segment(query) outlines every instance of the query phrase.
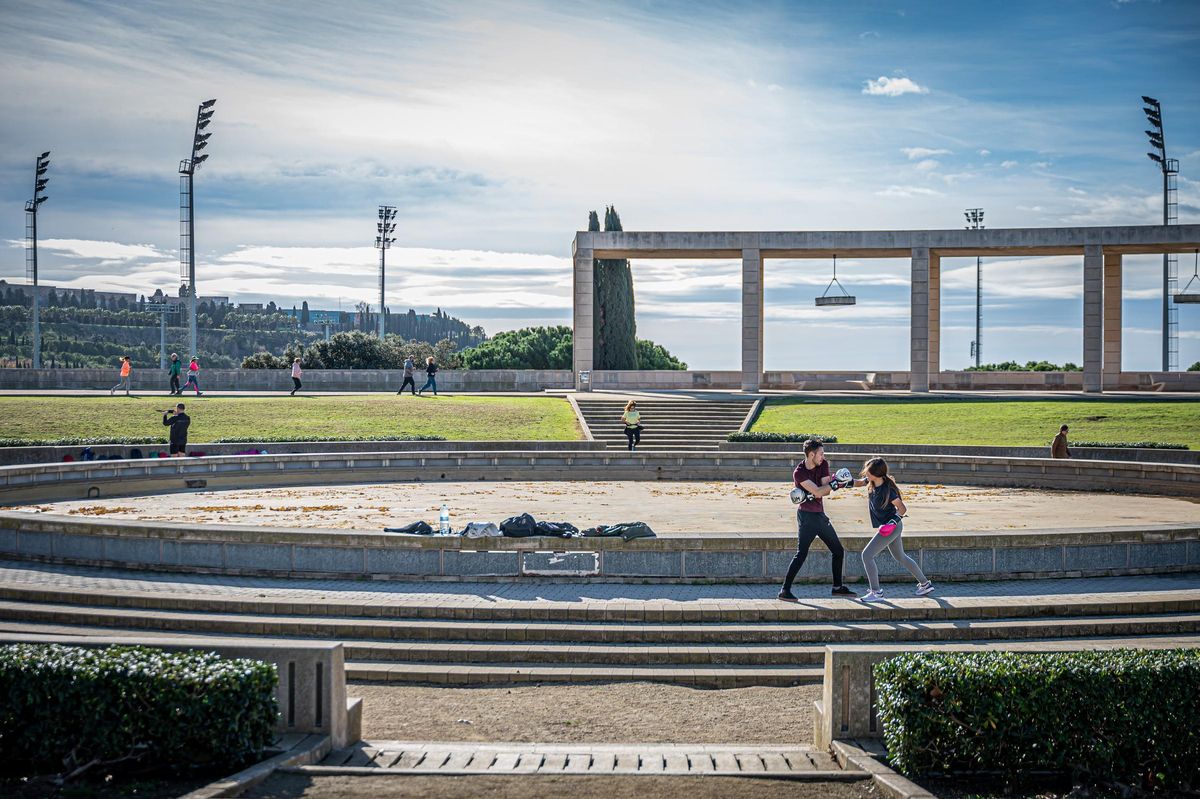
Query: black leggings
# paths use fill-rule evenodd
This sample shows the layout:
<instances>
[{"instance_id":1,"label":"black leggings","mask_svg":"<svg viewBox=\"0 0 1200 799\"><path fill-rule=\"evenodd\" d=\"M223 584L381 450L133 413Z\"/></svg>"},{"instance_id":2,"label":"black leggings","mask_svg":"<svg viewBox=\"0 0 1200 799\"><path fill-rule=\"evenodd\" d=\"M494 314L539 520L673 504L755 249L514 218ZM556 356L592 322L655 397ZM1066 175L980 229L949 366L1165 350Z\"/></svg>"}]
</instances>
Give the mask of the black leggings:
<instances>
[{"instance_id":1,"label":"black leggings","mask_svg":"<svg viewBox=\"0 0 1200 799\"><path fill-rule=\"evenodd\" d=\"M293 377L292 378L294 385L292 392L293 394L302 388L302 383L300 379L301 378Z\"/></svg>"},{"instance_id":2,"label":"black leggings","mask_svg":"<svg viewBox=\"0 0 1200 799\"><path fill-rule=\"evenodd\" d=\"M642 429L640 425L636 427L626 427L624 430L628 443L628 448L631 449L640 443L641 433Z\"/></svg>"},{"instance_id":3,"label":"black leggings","mask_svg":"<svg viewBox=\"0 0 1200 799\"><path fill-rule=\"evenodd\" d=\"M828 517L822 512L797 511L798 527L798 550L789 567L784 582L784 588L790 590L795 578L805 561L814 538L819 537L829 550L832 557L833 586L842 586L843 564L845 551Z\"/></svg>"},{"instance_id":4,"label":"black leggings","mask_svg":"<svg viewBox=\"0 0 1200 799\"><path fill-rule=\"evenodd\" d=\"M402 385L396 394L402 394L404 387L409 387L411 393L415 396L416 391L415 388L415 382L412 375L408 375L404 377Z\"/></svg>"},{"instance_id":5,"label":"black leggings","mask_svg":"<svg viewBox=\"0 0 1200 799\"><path fill-rule=\"evenodd\" d=\"M171 393L180 393L180 379L178 375L170 375L170 389Z\"/></svg>"}]
</instances>

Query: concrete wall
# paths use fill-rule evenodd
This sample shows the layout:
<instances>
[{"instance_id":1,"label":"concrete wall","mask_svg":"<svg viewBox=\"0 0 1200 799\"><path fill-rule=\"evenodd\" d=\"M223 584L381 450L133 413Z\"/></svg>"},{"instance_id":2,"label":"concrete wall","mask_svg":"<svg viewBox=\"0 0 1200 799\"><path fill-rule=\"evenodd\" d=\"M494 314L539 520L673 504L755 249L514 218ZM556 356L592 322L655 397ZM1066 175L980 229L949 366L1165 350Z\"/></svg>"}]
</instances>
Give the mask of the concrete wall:
<instances>
[{"instance_id":1,"label":"concrete wall","mask_svg":"<svg viewBox=\"0 0 1200 799\"><path fill-rule=\"evenodd\" d=\"M847 444L835 443L827 445L826 452L831 461L839 461L847 457L863 459L874 456L892 456L906 454L925 455L976 456L992 458L1045 458L1049 456L1049 446L1039 447L965 446L902 444ZM1179 450L1070 447L1074 459L1087 460L1124 461L1144 463L1187 464L1200 465L1200 451ZM801 443L743 442L724 442L720 444L721 451L789 453L798 459L801 452Z\"/></svg>"},{"instance_id":2,"label":"concrete wall","mask_svg":"<svg viewBox=\"0 0 1200 799\"><path fill-rule=\"evenodd\" d=\"M597 390L684 390L700 389L741 390L745 374L736 370L638 371L592 371L590 387ZM443 370L438 373L439 391L542 391L574 388L574 376L567 370ZM909 371L776 371L762 374L761 388L777 390L909 390ZM929 375L931 388L943 390L1083 390L1082 372L978 372L946 371ZM108 389L117 382L116 369L0 369L0 390L24 391ZM399 370L309 370L304 373L304 391L397 391L403 379ZM201 372L201 390L240 391L291 391L292 385L288 370L229 370L211 369ZM1200 372L1123 372L1106 385L1108 390L1200 391ZM157 368L135 368L132 381L135 392L164 392L168 381Z\"/></svg>"},{"instance_id":3,"label":"concrete wall","mask_svg":"<svg viewBox=\"0 0 1200 799\"><path fill-rule=\"evenodd\" d=\"M100 520L0 512L0 556L28 560L143 569L289 577L470 580L482 578L507 580L559 578L649 582L774 582L786 571L795 550L794 533L717 533L638 540L604 539L537 539L406 536L377 533L219 525L160 524L119 520ZM1155 525L1142 528L1110 528L1061 531L1010 531L914 535L905 548L935 580L977 580L1200 571L1200 525ZM871 535L853 532L840 537L848 552L844 574L852 580L864 578L860 554ZM827 549L814 547L799 576L801 580L828 581L831 564ZM882 580L911 581L911 576L892 559L879 559Z\"/></svg>"}]
</instances>

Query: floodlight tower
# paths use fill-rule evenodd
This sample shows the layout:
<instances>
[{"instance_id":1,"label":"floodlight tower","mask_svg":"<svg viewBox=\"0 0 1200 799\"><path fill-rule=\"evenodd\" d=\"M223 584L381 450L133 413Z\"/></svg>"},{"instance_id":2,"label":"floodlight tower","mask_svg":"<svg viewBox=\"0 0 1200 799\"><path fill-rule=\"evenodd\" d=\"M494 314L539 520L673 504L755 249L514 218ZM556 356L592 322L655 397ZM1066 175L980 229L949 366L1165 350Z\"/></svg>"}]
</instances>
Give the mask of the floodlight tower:
<instances>
[{"instance_id":1,"label":"floodlight tower","mask_svg":"<svg viewBox=\"0 0 1200 799\"><path fill-rule=\"evenodd\" d=\"M48 178L43 177L48 170L50 151L46 151L35 159L35 177L33 198L26 203L27 279L32 287L31 324L32 344L32 368L41 369L40 336L40 301L38 281L37 244L37 216L40 205L49 198L42 194L48 183Z\"/></svg>"},{"instance_id":2,"label":"floodlight tower","mask_svg":"<svg viewBox=\"0 0 1200 799\"><path fill-rule=\"evenodd\" d=\"M377 235L374 246L380 250L379 280L380 292L380 299L378 323L378 337L382 341L385 335L385 260L386 252L395 241L391 235L395 230L396 226L394 222L397 212L396 208L392 206L381 205L378 210Z\"/></svg>"},{"instance_id":3,"label":"floodlight tower","mask_svg":"<svg viewBox=\"0 0 1200 799\"><path fill-rule=\"evenodd\" d=\"M1163 213L1164 225L1178 224L1176 197L1179 160L1167 158L1161 104L1153 97L1141 96L1145 105L1143 110L1152 128L1146 131L1152 151L1147 153L1148 157L1159 165L1163 178ZM1163 258L1162 339L1162 371L1170 371L1178 367L1178 323L1177 310L1170 302L1171 295L1177 290L1177 255L1164 253Z\"/></svg>"},{"instance_id":4,"label":"floodlight tower","mask_svg":"<svg viewBox=\"0 0 1200 799\"><path fill-rule=\"evenodd\" d=\"M195 127L193 145L190 157L180 162L180 265L181 277L180 298L188 297L189 333L189 356L198 356L196 273L194 239L194 204L193 181L195 170L208 158L208 154L201 154L212 134L201 132L210 125L216 100L212 99L199 104Z\"/></svg>"},{"instance_id":5,"label":"floodlight tower","mask_svg":"<svg viewBox=\"0 0 1200 799\"><path fill-rule=\"evenodd\" d=\"M982 292L981 256L977 255L976 294L976 312L975 339L971 343L971 353L974 357L976 367L980 367L981 359L981 328L982 314L981 310ZM965 229L973 229L977 230L983 228L984 210L979 208L965 210L964 215L968 223Z\"/></svg>"}]
</instances>

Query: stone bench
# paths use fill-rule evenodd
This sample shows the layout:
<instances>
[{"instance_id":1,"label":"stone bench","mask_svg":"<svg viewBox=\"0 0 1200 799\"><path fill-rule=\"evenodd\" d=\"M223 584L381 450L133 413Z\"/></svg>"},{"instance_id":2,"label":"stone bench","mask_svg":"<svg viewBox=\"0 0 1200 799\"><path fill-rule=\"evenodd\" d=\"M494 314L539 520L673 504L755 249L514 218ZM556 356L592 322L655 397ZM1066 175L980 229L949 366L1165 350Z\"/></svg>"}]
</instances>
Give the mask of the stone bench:
<instances>
[{"instance_id":1,"label":"stone bench","mask_svg":"<svg viewBox=\"0 0 1200 799\"><path fill-rule=\"evenodd\" d=\"M275 732L281 735L296 733L328 735L333 748L343 747L361 739L362 699L347 698L343 647L341 643L289 641L249 641L245 639L190 636L170 637L144 636L128 633L100 637L26 634L0 631L0 644L32 643L90 647L106 647L116 645L136 645L175 651L186 650L212 651L225 658L243 658L267 662L275 665L279 678L276 693L280 711Z\"/></svg>"},{"instance_id":2,"label":"stone bench","mask_svg":"<svg viewBox=\"0 0 1200 799\"><path fill-rule=\"evenodd\" d=\"M828 750L834 741L879 739L883 737L883 730L878 718L873 670L875 664L894 656L910 652L974 652L997 651L1026 652L1060 652L1128 648L1147 649L1193 648L1200 645L1200 636L1180 636L1173 638L1162 637L1008 642L991 642L974 644L832 645L826 646L822 698L814 703L814 742L818 749Z\"/></svg>"}]
</instances>

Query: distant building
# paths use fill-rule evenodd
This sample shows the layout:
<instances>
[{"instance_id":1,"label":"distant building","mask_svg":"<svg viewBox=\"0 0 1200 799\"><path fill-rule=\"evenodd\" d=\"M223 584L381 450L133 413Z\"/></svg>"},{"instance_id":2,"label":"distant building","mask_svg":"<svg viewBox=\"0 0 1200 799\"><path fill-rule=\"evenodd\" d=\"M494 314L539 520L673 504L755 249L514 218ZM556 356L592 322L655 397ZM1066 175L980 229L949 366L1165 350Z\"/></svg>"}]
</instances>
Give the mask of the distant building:
<instances>
[{"instance_id":1,"label":"distant building","mask_svg":"<svg viewBox=\"0 0 1200 799\"><path fill-rule=\"evenodd\" d=\"M135 293L98 291L93 289L60 287L47 284L39 284L38 289L39 298L45 302L50 292L54 292L60 301L69 297L74 297L82 304L89 304L93 302L106 305L124 300L132 306L139 299ZM8 292L10 296L18 296L24 299L31 299L33 291L33 286L21 283L10 284L0 278L0 295Z\"/></svg>"},{"instance_id":2,"label":"distant building","mask_svg":"<svg viewBox=\"0 0 1200 799\"><path fill-rule=\"evenodd\" d=\"M260 311L264 310L264 303L247 303L243 302L238 304L236 308L240 311Z\"/></svg>"}]
</instances>

